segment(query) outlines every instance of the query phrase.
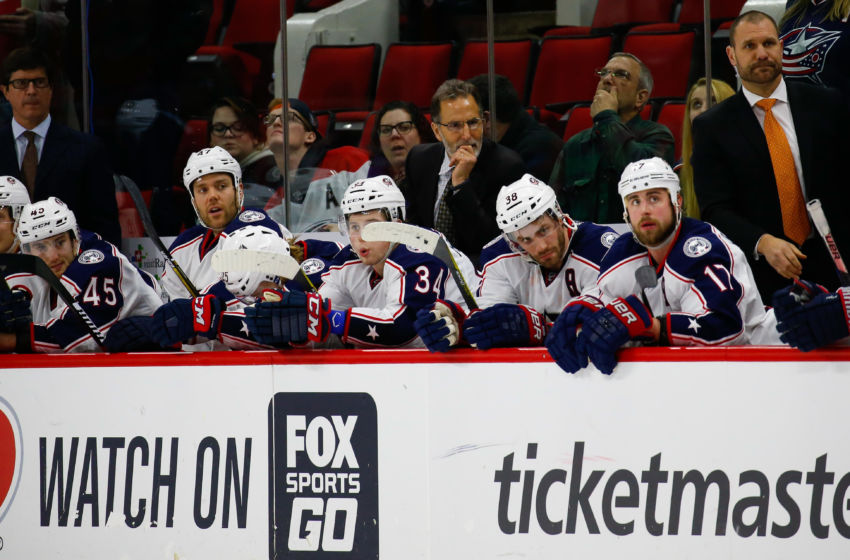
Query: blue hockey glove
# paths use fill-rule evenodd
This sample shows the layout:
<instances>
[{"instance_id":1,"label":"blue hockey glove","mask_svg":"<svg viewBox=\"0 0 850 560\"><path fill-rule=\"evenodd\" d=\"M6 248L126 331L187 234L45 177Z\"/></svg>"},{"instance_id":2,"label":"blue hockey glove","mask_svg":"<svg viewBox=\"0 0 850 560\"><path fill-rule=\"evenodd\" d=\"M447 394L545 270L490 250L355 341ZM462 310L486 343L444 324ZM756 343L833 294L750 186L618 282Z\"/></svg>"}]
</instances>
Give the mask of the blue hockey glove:
<instances>
[{"instance_id":1,"label":"blue hockey glove","mask_svg":"<svg viewBox=\"0 0 850 560\"><path fill-rule=\"evenodd\" d=\"M821 285L800 279L795 281L790 285L775 292L772 298L772 302L776 316L778 321L783 321L786 315L798 309L818 295L822 293L828 293L827 289Z\"/></svg>"},{"instance_id":2,"label":"blue hockey glove","mask_svg":"<svg viewBox=\"0 0 850 560\"><path fill-rule=\"evenodd\" d=\"M499 347L538 346L542 344L548 330L548 325L544 316L539 312L528 306L502 303L494 305L488 308L476 311L467 318L463 328L463 334L470 344L482 350Z\"/></svg>"},{"instance_id":3,"label":"blue hockey glove","mask_svg":"<svg viewBox=\"0 0 850 560\"><path fill-rule=\"evenodd\" d=\"M320 342L326 340L331 331L330 312L330 300L323 300L318 294L293 291L282 294L280 301L261 301L245 309L246 321L249 330L259 343L277 346L288 344L301 344L309 341Z\"/></svg>"},{"instance_id":4,"label":"blue hockey glove","mask_svg":"<svg viewBox=\"0 0 850 560\"><path fill-rule=\"evenodd\" d=\"M580 297L572 300L558 317L545 339L545 344L551 356L562 369L569 373L575 373L587 366L588 362L587 356L576 351L577 334L583 323L598 310L602 308L601 302L592 297Z\"/></svg>"},{"instance_id":5,"label":"blue hockey glove","mask_svg":"<svg viewBox=\"0 0 850 560\"><path fill-rule=\"evenodd\" d=\"M430 352L445 352L460 342L466 315L462 308L456 303L438 299L432 307L420 309L413 324L418 334Z\"/></svg>"},{"instance_id":6,"label":"blue hockey glove","mask_svg":"<svg viewBox=\"0 0 850 560\"><path fill-rule=\"evenodd\" d=\"M850 290L841 287L837 293L822 292L816 293L812 299L803 305L796 304L781 311L775 307L778 320L777 329L780 333L780 340L805 352L824 346L850 335L850 330L848 326L850 311ZM778 291L774 296L774 304L780 294Z\"/></svg>"},{"instance_id":7,"label":"blue hockey glove","mask_svg":"<svg viewBox=\"0 0 850 560\"><path fill-rule=\"evenodd\" d=\"M32 314L30 304L30 298L28 293L19 289L12 291L5 289L0 291L0 332L11 333L21 332L29 329L29 326L32 322Z\"/></svg>"},{"instance_id":8,"label":"blue hockey glove","mask_svg":"<svg viewBox=\"0 0 850 560\"><path fill-rule=\"evenodd\" d=\"M199 334L209 339L217 338L221 321L221 315L223 308L221 301L213 295L209 294L192 299L177 299L163 305L154 312L151 328L151 337L155 342L163 347L168 347L186 341Z\"/></svg>"},{"instance_id":9,"label":"blue hockey glove","mask_svg":"<svg viewBox=\"0 0 850 560\"><path fill-rule=\"evenodd\" d=\"M585 321L576 343L577 351L585 354L602 373L610 375L617 364L616 351L629 340L651 337L652 318L646 306L633 294L624 298L617 298L604 308L598 311Z\"/></svg>"},{"instance_id":10,"label":"blue hockey glove","mask_svg":"<svg viewBox=\"0 0 850 560\"><path fill-rule=\"evenodd\" d=\"M105 346L109 352L137 352L162 350L161 346L153 340L151 335L153 323L153 316L132 316L120 320L113 324L110 328L105 338Z\"/></svg>"}]
</instances>

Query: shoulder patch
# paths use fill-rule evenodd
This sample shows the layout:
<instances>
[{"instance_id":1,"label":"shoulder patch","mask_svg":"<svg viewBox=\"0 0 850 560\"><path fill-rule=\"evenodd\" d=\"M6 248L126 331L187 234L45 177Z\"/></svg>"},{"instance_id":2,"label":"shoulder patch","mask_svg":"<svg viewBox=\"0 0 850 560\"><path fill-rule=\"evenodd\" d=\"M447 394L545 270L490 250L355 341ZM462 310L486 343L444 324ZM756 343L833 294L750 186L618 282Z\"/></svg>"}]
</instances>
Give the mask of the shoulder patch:
<instances>
[{"instance_id":1,"label":"shoulder patch","mask_svg":"<svg viewBox=\"0 0 850 560\"><path fill-rule=\"evenodd\" d=\"M325 267L325 262L318 258L309 258L302 262L301 267L306 275L311 275L322 271Z\"/></svg>"},{"instance_id":2,"label":"shoulder patch","mask_svg":"<svg viewBox=\"0 0 850 560\"><path fill-rule=\"evenodd\" d=\"M613 232L609 231L604 233L603 233L600 239L602 245L606 247L606 248L610 248L619 236Z\"/></svg>"},{"instance_id":3,"label":"shoulder patch","mask_svg":"<svg viewBox=\"0 0 850 560\"><path fill-rule=\"evenodd\" d=\"M83 252L77 259L80 263L85 264L95 264L103 261L105 257L101 251L94 249L90 249Z\"/></svg>"},{"instance_id":4,"label":"shoulder patch","mask_svg":"<svg viewBox=\"0 0 850 560\"><path fill-rule=\"evenodd\" d=\"M709 240L700 236L695 236L685 240L683 251L689 257L696 258L706 254L710 251L712 246Z\"/></svg>"},{"instance_id":5,"label":"shoulder patch","mask_svg":"<svg viewBox=\"0 0 850 560\"><path fill-rule=\"evenodd\" d=\"M265 215L261 212L254 210L248 210L241 213L239 217L239 221L246 223L251 223L261 221L265 219Z\"/></svg>"}]
</instances>

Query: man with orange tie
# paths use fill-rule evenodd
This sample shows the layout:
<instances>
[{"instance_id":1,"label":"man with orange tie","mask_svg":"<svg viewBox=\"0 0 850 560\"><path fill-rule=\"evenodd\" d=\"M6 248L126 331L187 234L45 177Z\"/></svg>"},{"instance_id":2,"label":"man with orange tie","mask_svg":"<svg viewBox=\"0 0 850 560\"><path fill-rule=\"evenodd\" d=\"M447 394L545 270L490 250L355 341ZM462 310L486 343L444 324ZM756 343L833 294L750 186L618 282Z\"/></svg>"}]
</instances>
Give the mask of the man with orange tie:
<instances>
[{"instance_id":1,"label":"man with orange tie","mask_svg":"<svg viewBox=\"0 0 850 560\"><path fill-rule=\"evenodd\" d=\"M732 24L727 55L741 79L742 89L735 95L697 118L694 123L694 180L703 218L725 233L746 253L763 299L769 302L774 291L788 285L790 279L802 276L835 289L838 284L837 275L824 245L811 225L805 207L806 200L820 199L839 247L850 243L850 222L844 217L850 201L850 188L840 172L850 160L850 115L846 101L837 90L786 82L782 78L782 46L774 19L762 12L751 11L741 14Z\"/></svg>"}]
</instances>

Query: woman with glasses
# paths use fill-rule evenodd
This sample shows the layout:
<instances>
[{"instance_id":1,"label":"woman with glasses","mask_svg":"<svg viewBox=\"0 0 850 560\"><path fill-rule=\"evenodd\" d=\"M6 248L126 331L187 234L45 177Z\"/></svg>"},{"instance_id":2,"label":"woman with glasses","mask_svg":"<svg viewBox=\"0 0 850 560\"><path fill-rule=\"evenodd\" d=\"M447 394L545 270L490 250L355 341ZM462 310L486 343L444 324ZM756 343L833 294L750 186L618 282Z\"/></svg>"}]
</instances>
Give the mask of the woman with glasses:
<instances>
[{"instance_id":1,"label":"woman with glasses","mask_svg":"<svg viewBox=\"0 0 850 560\"><path fill-rule=\"evenodd\" d=\"M265 132L261 124L260 113L252 103L243 98L223 97L214 103L208 121L208 141L210 147L220 146L238 161L242 170L245 197L243 205L247 208L262 208L274 192L282 183L281 174L277 166L272 152L265 147Z\"/></svg>"},{"instance_id":2,"label":"woman with glasses","mask_svg":"<svg viewBox=\"0 0 850 560\"><path fill-rule=\"evenodd\" d=\"M434 138L427 120L422 112L413 103L399 100L387 103L377 112L368 147L370 159L357 173L358 178L390 175L403 192L406 186L405 165L408 153L412 147L424 142L433 142Z\"/></svg>"}]
</instances>

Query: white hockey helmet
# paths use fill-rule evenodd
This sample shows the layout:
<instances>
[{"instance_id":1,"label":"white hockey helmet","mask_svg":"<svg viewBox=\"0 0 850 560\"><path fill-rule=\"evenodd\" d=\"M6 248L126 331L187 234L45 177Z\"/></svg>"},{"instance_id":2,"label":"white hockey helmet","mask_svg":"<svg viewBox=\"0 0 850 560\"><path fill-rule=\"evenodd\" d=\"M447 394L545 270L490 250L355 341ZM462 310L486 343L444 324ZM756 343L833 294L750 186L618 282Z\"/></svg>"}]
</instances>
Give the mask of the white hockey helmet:
<instances>
[{"instance_id":1,"label":"white hockey helmet","mask_svg":"<svg viewBox=\"0 0 850 560\"><path fill-rule=\"evenodd\" d=\"M28 204L22 210L17 229L17 237L26 253L26 244L46 239L67 231L71 233L79 251L80 234L75 215L66 204L56 197L51 197L46 200Z\"/></svg>"},{"instance_id":2,"label":"white hockey helmet","mask_svg":"<svg viewBox=\"0 0 850 560\"><path fill-rule=\"evenodd\" d=\"M8 207L10 210L10 215L16 223L20 217L23 208L31 202L27 188L21 181L11 176L0 176L0 207Z\"/></svg>"},{"instance_id":3,"label":"white hockey helmet","mask_svg":"<svg viewBox=\"0 0 850 560\"><path fill-rule=\"evenodd\" d=\"M674 226L674 232L681 220L682 210L679 200L681 189L679 179L668 163L658 156L648 159L638 160L627 165L622 174L617 188L624 207L623 219L632 226L629 221L626 198L631 194L642 191L662 188L668 191L675 215ZM668 240L666 240L658 246L666 244Z\"/></svg>"},{"instance_id":4,"label":"white hockey helmet","mask_svg":"<svg viewBox=\"0 0 850 560\"><path fill-rule=\"evenodd\" d=\"M405 219L405 211L406 201L400 190L392 179L387 174L356 181L346 189L341 202L341 207L343 214L340 218L340 231L347 231L346 222L346 217L351 214L376 210L383 210L388 221Z\"/></svg>"},{"instance_id":5,"label":"white hockey helmet","mask_svg":"<svg viewBox=\"0 0 850 560\"><path fill-rule=\"evenodd\" d=\"M285 255L290 255L290 249L288 241L277 232L267 227L259 225L247 225L222 236L220 251L239 250L246 250ZM220 279L231 293L244 302L253 303L255 293L262 282L269 281L278 284L282 278L278 276L257 271L251 272L221 272Z\"/></svg>"},{"instance_id":6,"label":"white hockey helmet","mask_svg":"<svg viewBox=\"0 0 850 560\"><path fill-rule=\"evenodd\" d=\"M189 157L183 172L183 181L194 203L194 197L192 185L198 178L211 173L225 173L230 174L238 194L238 207L242 207L244 195L242 184L242 171L238 162L223 148L219 146L203 149L193 153Z\"/></svg>"},{"instance_id":7,"label":"white hockey helmet","mask_svg":"<svg viewBox=\"0 0 850 560\"><path fill-rule=\"evenodd\" d=\"M575 230L577 225L566 215L562 211L557 201L556 194L552 188L530 174L524 174L520 179L508 185L502 187L498 195L496 206L496 217L498 225L511 248L516 252L525 254L524 250L519 246L516 240L516 232L547 214L570 229Z\"/></svg>"}]
</instances>

